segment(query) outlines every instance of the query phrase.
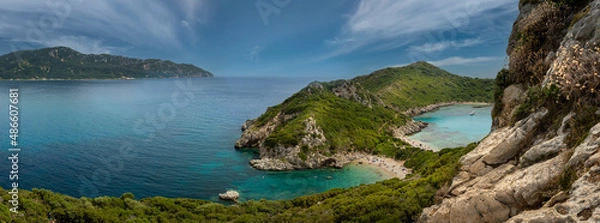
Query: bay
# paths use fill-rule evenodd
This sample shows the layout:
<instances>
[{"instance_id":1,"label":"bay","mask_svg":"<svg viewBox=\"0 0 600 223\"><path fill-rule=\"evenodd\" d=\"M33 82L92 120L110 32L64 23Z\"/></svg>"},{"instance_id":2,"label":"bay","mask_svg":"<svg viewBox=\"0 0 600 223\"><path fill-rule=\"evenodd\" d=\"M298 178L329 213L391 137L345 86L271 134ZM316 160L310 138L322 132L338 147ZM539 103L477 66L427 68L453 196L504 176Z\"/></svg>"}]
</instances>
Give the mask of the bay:
<instances>
[{"instance_id":1,"label":"bay","mask_svg":"<svg viewBox=\"0 0 600 223\"><path fill-rule=\"evenodd\" d=\"M413 120L422 121L430 124L420 132L409 136L409 139L421 142L435 150L439 150L445 148L453 148L461 146L465 146L472 142L476 142L484 138L491 131L491 106L475 108L470 104L459 104L451 106L442 107L432 112L413 117ZM469 115L473 111L475 115Z\"/></svg>"},{"instance_id":2,"label":"bay","mask_svg":"<svg viewBox=\"0 0 600 223\"><path fill-rule=\"evenodd\" d=\"M248 165L248 161L258 155L254 152L234 150L233 145L240 135L240 126L245 120L255 118L264 112L268 106L276 105L308 84L312 80L304 78L219 78L120 80L37 81L0 81L0 103L0 107L8 107L8 88L19 88L19 145L22 149L19 155L19 185L21 189L43 188L76 197L119 196L126 192L131 192L138 198L157 196L197 198L217 201L217 194L229 189L239 190L242 200L253 199L289 199L304 195L322 192L332 188L343 188L372 183L389 178L378 169L366 166L349 166L343 169L326 169L279 172L268 172L255 170ZM5 157L10 156L8 130L8 108L5 113L0 115L0 126L5 126L0 142L5 148L2 153ZM6 159L0 165L0 171L7 174L10 170L10 161ZM10 188L9 177L1 177L0 184L3 188Z\"/></svg>"}]
</instances>

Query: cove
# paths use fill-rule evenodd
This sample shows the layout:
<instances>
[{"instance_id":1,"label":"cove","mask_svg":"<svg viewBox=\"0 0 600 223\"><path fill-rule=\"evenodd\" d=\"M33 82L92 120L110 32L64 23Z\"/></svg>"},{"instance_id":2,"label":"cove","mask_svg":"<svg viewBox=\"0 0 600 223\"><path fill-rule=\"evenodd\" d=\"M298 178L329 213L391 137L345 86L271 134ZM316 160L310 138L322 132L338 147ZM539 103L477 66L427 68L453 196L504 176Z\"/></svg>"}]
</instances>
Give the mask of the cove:
<instances>
[{"instance_id":1,"label":"cove","mask_svg":"<svg viewBox=\"0 0 600 223\"><path fill-rule=\"evenodd\" d=\"M475 106L471 104L458 104L439 108L439 109L412 118L415 120L429 123L429 125L421 131L408 137L409 139L423 143L435 150L438 151L444 148L451 148L468 145L470 143L478 141L482 139L490 132L492 123L491 116L491 112L492 106L482 107ZM474 111L474 115L469 114Z\"/></svg>"}]
</instances>

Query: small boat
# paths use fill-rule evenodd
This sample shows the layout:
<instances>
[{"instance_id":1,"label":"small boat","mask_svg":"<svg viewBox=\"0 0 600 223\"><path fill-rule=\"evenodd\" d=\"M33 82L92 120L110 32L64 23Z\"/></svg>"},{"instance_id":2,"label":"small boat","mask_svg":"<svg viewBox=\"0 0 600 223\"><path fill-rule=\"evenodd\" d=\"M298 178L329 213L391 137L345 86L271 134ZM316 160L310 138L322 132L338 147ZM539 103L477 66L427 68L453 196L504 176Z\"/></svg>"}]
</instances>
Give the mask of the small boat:
<instances>
[{"instance_id":1,"label":"small boat","mask_svg":"<svg viewBox=\"0 0 600 223\"><path fill-rule=\"evenodd\" d=\"M471 116L475 115L475 110L472 110L469 115Z\"/></svg>"}]
</instances>

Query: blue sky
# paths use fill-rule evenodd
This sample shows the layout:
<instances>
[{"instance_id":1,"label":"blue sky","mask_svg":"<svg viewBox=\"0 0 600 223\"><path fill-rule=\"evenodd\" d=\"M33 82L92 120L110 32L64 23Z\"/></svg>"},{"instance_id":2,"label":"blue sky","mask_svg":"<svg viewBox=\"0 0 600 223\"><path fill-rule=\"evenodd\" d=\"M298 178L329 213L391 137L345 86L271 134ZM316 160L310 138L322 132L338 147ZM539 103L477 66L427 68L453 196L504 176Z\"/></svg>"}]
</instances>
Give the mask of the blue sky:
<instances>
[{"instance_id":1,"label":"blue sky","mask_svg":"<svg viewBox=\"0 0 600 223\"><path fill-rule=\"evenodd\" d=\"M211 71L217 76L301 76L324 80L355 77L386 67L406 65L416 61L427 61L457 74L478 77L492 77L504 66L506 58L505 50L512 25L518 13L518 0L326 0L148 0L128 1L106 0L40 0L18 1L0 0L0 55L16 50L58 46L67 46L84 53L108 53L140 58L157 58L193 64Z\"/></svg>"}]
</instances>

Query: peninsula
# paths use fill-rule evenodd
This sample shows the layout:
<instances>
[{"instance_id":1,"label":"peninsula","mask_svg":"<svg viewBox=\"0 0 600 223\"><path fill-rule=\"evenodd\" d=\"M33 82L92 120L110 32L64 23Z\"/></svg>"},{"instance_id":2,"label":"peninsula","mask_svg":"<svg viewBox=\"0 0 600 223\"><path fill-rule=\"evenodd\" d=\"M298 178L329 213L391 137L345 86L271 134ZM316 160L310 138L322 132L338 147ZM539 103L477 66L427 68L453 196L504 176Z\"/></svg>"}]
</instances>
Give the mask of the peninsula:
<instances>
[{"instance_id":1,"label":"peninsula","mask_svg":"<svg viewBox=\"0 0 600 223\"><path fill-rule=\"evenodd\" d=\"M329 82L313 82L299 92L293 95L280 104L269 108L265 113L256 119L247 121L242 127L242 137L235 143L235 148L258 148L261 158L249 162L255 168L265 170L277 170L310 169L328 166L340 167L349 162L360 157L360 153L365 153L395 157L399 149L410 145L402 140L404 135L419 131L426 124L413 121L409 116L445 105L463 102L492 102L493 80L464 77L452 74L426 62L417 62L408 66L397 68L387 68L349 80L340 80Z\"/></svg>"},{"instance_id":2,"label":"peninsula","mask_svg":"<svg viewBox=\"0 0 600 223\"><path fill-rule=\"evenodd\" d=\"M154 59L147 59L145 60L120 56L104 54L84 54L67 47L53 47L34 50L17 51L0 56L0 79L24 79L33 80L56 79L121 79L154 78L175 78L198 77L213 77L213 74L203 69L190 64L180 64L169 61Z\"/></svg>"}]
</instances>

